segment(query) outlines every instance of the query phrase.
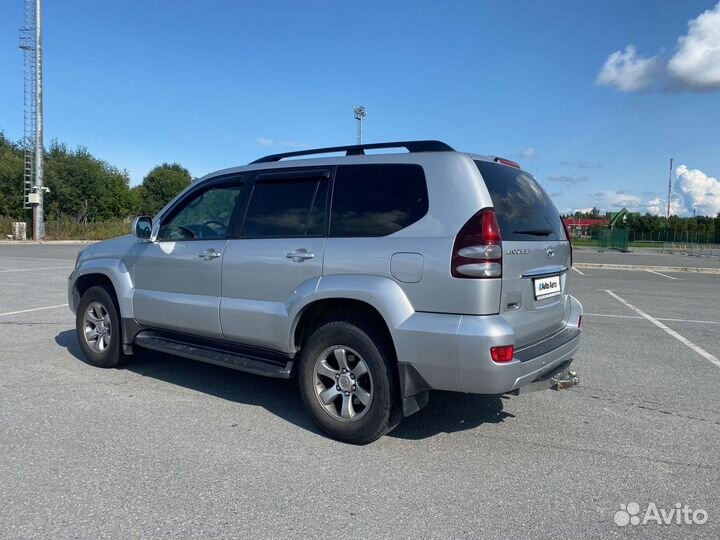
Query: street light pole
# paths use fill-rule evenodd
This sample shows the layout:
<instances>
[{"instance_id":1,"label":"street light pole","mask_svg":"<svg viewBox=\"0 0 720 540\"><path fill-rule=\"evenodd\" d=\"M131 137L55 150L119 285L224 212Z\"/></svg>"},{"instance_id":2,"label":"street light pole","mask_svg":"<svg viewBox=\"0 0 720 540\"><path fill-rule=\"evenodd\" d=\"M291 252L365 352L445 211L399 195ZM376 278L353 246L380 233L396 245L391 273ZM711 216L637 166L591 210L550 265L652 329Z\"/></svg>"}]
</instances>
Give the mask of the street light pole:
<instances>
[{"instance_id":1,"label":"street light pole","mask_svg":"<svg viewBox=\"0 0 720 540\"><path fill-rule=\"evenodd\" d=\"M363 132L363 121L366 115L366 111L364 106L357 106L353 108L354 117L358 122L357 144L362 144Z\"/></svg>"}]
</instances>

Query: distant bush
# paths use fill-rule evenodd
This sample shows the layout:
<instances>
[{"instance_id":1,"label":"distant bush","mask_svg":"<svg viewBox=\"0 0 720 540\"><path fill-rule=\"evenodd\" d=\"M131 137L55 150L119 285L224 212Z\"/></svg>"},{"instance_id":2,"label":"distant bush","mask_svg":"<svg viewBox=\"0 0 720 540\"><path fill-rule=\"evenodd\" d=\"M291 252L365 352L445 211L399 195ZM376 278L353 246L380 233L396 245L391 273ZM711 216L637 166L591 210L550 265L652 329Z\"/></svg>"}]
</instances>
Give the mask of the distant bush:
<instances>
[{"instance_id":1,"label":"distant bush","mask_svg":"<svg viewBox=\"0 0 720 540\"><path fill-rule=\"evenodd\" d=\"M130 234L130 227L132 220L128 218L122 219L108 220L100 222L95 222L79 223L72 219L66 217L47 221L45 227L45 240L102 240L119 236Z\"/></svg>"},{"instance_id":2,"label":"distant bush","mask_svg":"<svg viewBox=\"0 0 720 540\"><path fill-rule=\"evenodd\" d=\"M46 233L46 240L101 240L129 234L131 222L131 218L109 220L98 222L79 222L67 215L59 218L47 220L45 225ZM5 216L0 216L0 240L5 240L7 235L12 233L12 223L19 220ZM32 236L31 223L27 222L27 236L29 240Z\"/></svg>"}]
</instances>

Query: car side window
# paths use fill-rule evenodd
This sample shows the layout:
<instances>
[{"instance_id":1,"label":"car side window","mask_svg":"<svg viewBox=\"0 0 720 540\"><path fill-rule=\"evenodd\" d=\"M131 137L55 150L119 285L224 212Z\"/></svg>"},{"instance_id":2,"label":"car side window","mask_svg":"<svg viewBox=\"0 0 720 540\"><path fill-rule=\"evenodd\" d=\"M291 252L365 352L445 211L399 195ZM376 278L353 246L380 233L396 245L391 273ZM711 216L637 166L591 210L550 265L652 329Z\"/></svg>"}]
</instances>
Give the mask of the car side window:
<instances>
[{"instance_id":1,"label":"car side window","mask_svg":"<svg viewBox=\"0 0 720 540\"><path fill-rule=\"evenodd\" d=\"M184 201L165 218L160 226L157 241L197 240L222 239L227 237L231 219L242 190L242 183L213 186L190 197Z\"/></svg>"},{"instance_id":2,"label":"car side window","mask_svg":"<svg viewBox=\"0 0 720 540\"><path fill-rule=\"evenodd\" d=\"M274 179L257 181L251 195L242 230L241 236L245 238L266 238L314 236L323 235L325 228L325 204L327 189L327 181L314 178L279 180Z\"/></svg>"},{"instance_id":3,"label":"car side window","mask_svg":"<svg viewBox=\"0 0 720 540\"><path fill-rule=\"evenodd\" d=\"M369 164L338 166L335 179L331 212L330 237L374 237L392 234L416 222L428 213L428 196L425 175L421 166L412 164Z\"/></svg>"},{"instance_id":4,"label":"car side window","mask_svg":"<svg viewBox=\"0 0 720 540\"><path fill-rule=\"evenodd\" d=\"M324 179L319 182L311 211L309 217L306 230L306 236L324 236L326 232L326 212L328 192L329 181Z\"/></svg>"}]
</instances>

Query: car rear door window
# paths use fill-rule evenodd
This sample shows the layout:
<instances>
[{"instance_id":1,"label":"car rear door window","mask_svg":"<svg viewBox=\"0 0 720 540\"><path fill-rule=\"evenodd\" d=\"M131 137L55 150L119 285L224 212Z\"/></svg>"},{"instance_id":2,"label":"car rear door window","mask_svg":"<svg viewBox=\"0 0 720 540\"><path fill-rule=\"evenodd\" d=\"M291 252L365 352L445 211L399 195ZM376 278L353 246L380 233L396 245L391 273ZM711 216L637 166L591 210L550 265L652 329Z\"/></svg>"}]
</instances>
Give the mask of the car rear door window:
<instances>
[{"instance_id":1,"label":"car rear door window","mask_svg":"<svg viewBox=\"0 0 720 540\"><path fill-rule=\"evenodd\" d=\"M251 238L302 237L308 235L323 235L325 228L325 205L326 191L319 189L321 184L326 187L327 181L316 178L282 179L259 179L255 184L249 203L241 233L242 237ZM317 204L313 204L318 194L320 194Z\"/></svg>"},{"instance_id":2,"label":"car rear door window","mask_svg":"<svg viewBox=\"0 0 720 540\"><path fill-rule=\"evenodd\" d=\"M519 169L501 164L477 160L476 164L482 176L492 199L503 241L530 241L565 240L563 225L558 211L549 196L531 175Z\"/></svg>"},{"instance_id":3,"label":"car rear door window","mask_svg":"<svg viewBox=\"0 0 720 540\"><path fill-rule=\"evenodd\" d=\"M367 165L345 165L337 168L332 199L330 230L330 237L374 237L392 234L416 222L427 214L428 208L428 197L425 176L421 166L412 164L371 164Z\"/></svg>"},{"instance_id":4,"label":"car rear door window","mask_svg":"<svg viewBox=\"0 0 720 540\"><path fill-rule=\"evenodd\" d=\"M326 212L329 181L324 179L319 182L310 214L307 225L306 236L324 236L326 232Z\"/></svg>"}]
</instances>

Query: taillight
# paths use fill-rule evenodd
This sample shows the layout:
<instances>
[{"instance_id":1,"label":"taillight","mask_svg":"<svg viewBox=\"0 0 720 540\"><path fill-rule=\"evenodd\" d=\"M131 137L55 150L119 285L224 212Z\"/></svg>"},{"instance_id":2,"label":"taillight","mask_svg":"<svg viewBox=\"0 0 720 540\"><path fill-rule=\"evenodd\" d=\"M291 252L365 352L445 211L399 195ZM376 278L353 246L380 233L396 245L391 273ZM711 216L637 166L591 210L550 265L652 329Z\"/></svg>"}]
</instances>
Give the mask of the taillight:
<instances>
[{"instance_id":1,"label":"taillight","mask_svg":"<svg viewBox=\"0 0 720 540\"><path fill-rule=\"evenodd\" d=\"M492 360L498 363L503 363L512 361L514 353L514 345L508 345L506 346L501 346L491 347L490 351Z\"/></svg>"},{"instance_id":2,"label":"taillight","mask_svg":"<svg viewBox=\"0 0 720 540\"><path fill-rule=\"evenodd\" d=\"M451 264L451 273L453 277L464 278L497 278L502 276L502 254L500 230L495 212L492 208L484 208L477 212L461 229L457 235L454 243Z\"/></svg>"},{"instance_id":3,"label":"taillight","mask_svg":"<svg viewBox=\"0 0 720 540\"><path fill-rule=\"evenodd\" d=\"M567 241L569 242L570 246L570 264L572 268L573 252L572 238L570 232L570 231L565 221L561 218L560 218L563 225Z\"/></svg>"}]
</instances>

